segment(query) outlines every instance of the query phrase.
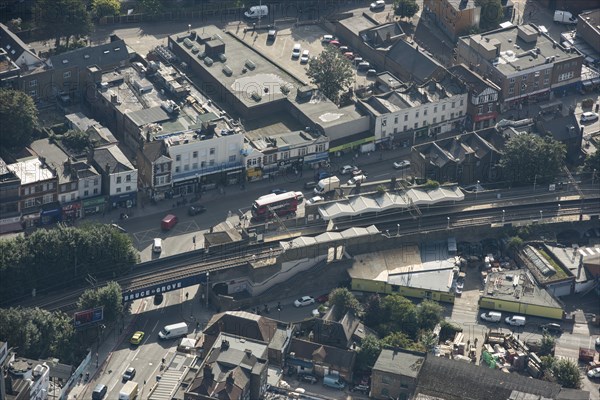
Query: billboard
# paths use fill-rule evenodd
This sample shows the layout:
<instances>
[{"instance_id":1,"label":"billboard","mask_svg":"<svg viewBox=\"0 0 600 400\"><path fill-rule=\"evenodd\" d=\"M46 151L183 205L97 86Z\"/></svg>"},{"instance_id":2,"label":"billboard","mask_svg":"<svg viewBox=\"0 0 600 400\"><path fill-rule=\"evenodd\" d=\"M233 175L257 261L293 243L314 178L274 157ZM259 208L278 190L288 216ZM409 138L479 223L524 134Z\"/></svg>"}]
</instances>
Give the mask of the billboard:
<instances>
[{"instance_id":1,"label":"billboard","mask_svg":"<svg viewBox=\"0 0 600 400\"><path fill-rule=\"evenodd\" d=\"M79 328L95 323L99 322L103 320L103 307L98 307L93 309L81 311L74 314L74 322L75 328Z\"/></svg>"}]
</instances>

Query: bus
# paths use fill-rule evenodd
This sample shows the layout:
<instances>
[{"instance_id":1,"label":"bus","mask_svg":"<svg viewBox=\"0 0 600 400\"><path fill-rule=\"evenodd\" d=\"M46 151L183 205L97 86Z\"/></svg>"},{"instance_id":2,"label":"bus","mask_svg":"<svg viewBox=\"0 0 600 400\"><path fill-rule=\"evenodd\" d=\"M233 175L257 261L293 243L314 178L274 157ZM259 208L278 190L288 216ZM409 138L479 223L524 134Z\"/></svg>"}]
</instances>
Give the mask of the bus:
<instances>
[{"instance_id":1,"label":"bus","mask_svg":"<svg viewBox=\"0 0 600 400\"><path fill-rule=\"evenodd\" d=\"M270 219L275 212L279 216L295 213L298 205L298 197L296 193L292 191L280 194L272 194L263 196L253 202L252 209L252 215L254 219L261 220Z\"/></svg>"}]
</instances>

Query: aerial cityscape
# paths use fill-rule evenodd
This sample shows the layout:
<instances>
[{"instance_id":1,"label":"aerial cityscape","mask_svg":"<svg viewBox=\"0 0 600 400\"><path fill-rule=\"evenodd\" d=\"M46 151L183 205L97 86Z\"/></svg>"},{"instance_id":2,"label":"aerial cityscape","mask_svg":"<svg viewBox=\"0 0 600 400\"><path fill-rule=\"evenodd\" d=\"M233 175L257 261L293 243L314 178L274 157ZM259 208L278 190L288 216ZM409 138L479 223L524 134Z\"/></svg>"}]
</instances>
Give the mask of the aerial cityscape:
<instances>
[{"instance_id":1,"label":"aerial cityscape","mask_svg":"<svg viewBox=\"0 0 600 400\"><path fill-rule=\"evenodd\" d=\"M0 400L232 400L291 399L332 400L600 400L600 91L600 2L585 0L1 0L0 11Z\"/></svg>"}]
</instances>

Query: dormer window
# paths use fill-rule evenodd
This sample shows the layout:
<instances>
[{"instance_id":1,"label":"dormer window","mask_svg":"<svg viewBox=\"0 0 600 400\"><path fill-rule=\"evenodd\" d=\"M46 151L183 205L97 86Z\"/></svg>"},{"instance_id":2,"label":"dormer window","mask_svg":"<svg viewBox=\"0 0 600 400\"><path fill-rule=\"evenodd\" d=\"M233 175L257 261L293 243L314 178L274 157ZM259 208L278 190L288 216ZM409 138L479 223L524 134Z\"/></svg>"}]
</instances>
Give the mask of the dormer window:
<instances>
[{"instance_id":1,"label":"dormer window","mask_svg":"<svg viewBox=\"0 0 600 400\"><path fill-rule=\"evenodd\" d=\"M84 59L89 59L90 57L90 55L89 54L85 54L84 57Z\"/></svg>"},{"instance_id":2,"label":"dormer window","mask_svg":"<svg viewBox=\"0 0 600 400\"><path fill-rule=\"evenodd\" d=\"M7 44L6 47L7 50L10 50L11 49L11 45L9 44Z\"/></svg>"},{"instance_id":3,"label":"dormer window","mask_svg":"<svg viewBox=\"0 0 600 400\"><path fill-rule=\"evenodd\" d=\"M120 47L117 47L112 50L116 51L119 51L120 49Z\"/></svg>"},{"instance_id":4,"label":"dormer window","mask_svg":"<svg viewBox=\"0 0 600 400\"><path fill-rule=\"evenodd\" d=\"M111 51L107 50L106 50L102 53L107 54Z\"/></svg>"},{"instance_id":5,"label":"dormer window","mask_svg":"<svg viewBox=\"0 0 600 400\"><path fill-rule=\"evenodd\" d=\"M69 61L67 59L63 59L62 62L63 64L67 64Z\"/></svg>"}]
</instances>

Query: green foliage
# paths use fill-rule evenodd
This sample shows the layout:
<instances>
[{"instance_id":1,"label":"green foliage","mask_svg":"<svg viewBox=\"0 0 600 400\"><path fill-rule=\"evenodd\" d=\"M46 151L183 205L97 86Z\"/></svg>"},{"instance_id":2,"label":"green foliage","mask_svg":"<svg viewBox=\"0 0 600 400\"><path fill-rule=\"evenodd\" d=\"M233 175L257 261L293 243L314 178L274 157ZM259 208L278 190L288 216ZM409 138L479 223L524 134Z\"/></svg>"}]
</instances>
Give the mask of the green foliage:
<instances>
[{"instance_id":1,"label":"green foliage","mask_svg":"<svg viewBox=\"0 0 600 400\"><path fill-rule=\"evenodd\" d=\"M420 328L426 330L430 331L434 329L437 324L441 321L444 309L438 302L430 300L424 300L417 309L419 324Z\"/></svg>"},{"instance_id":2,"label":"green foliage","mask_svg":"<svg viewBox=\"0 0 600 400\"><path fill-rule=\"evenodd\" d=\"M435 189L439 188L440 185L438 181L427 179L426 183L423 185L424 189L428 190L431 189Z\"/></svg>"},{"instance_id":3,"label":"green foliage","mask_svg":"<svg viewBox=\"0 0 600 400\"><path fill-rule=\"evenodd\" d=\"M60 312L50 312L37 308L0 308L0 340L8 342L10 347L17 347L20 356L36 359L50 357L57 357L64 363L75 361L75 347L72 342L75 334L70 318L67 314Z\"/></svg>"},{"instance_id":4,"label":"green foliage","mask_svg":"<svg viewBox=\"0 0 600 400\"><path fill-rule=\"evenodd\" d=\"M163 3L159 0L138 0L138 3L143 9L147 14L153 15L157 15L163 12Z\"/></svg>"},{"instance_id":5,"label":"green foliage","mask_svg":"<svg viewBox=\"0 0 600 400\"><path fill-rule=\"evenodd\" d=\"M407 349L411 349L414 345L414 341L409 338L405 333L401 332L392 332L386 336L381 340L381 344L384 346L399 348Z\"/></svg>"},{"instance_id":6,"label":"green foliage","mask_svg":"<svg viewBox=\"0 0 600 400\"><path fill-rule=\"evenodd\" d=\"M422 345L425 351L432 351L434 347L438 344L438 337L431 331L426 331L421 334L421 335L419 339L420 344Z\"/></svg>"},{"instance_id":7,"label":"green foliage","mask_svg":"<svg viewBox=\"0 0 600 400\"><path fill-rule=\"evenodd\" d=\"M0 94L0 132L0 146L7 148L17 148L29 144L34 130L38 125L38 113L32 98L23 92L9 89L1 89Z\"/></svg>"},{"instance_id":8,"label":"green foliage","mask_svg":"<svg viewBox=\"0 0 600 400\"><path fill-rule=\"evenodd\" d=\"M462 332L462 328L459 326L449 322L445 321L441 321L440 326L441 324L440 337L440 341L444 341L453 338L457 332Z\"/></svg>"},{"instance_id":9,"label":"green foliage","mask_svg":"<svg viewBox=\"0 0 600 400\"><path fill-rule=\"evenodd\" d=\"M348 311L352 311L358 317L362 316L362 308L360 304L354 295L346 288L336 288L330 293L329 298L329 302L330 306L334 306L334 318L337 320L341 319Z\"/></svg>"},{"instance_id":10,"label":"green foliage","mask_svg":"<svg viewBox=\"0 0 600 400\"><path fill-rule=\"evenodd\" d=\"M91 21L91 17L86 7L86 3L82 0L37 0L36 5L36 24L50 34L54 35L57 47L60 43L61 38L66 38L67 45L72 36L80 37L85 36L90 33L93 26Z\"/></svg>"},{"instance_id":11,"label":"green foliage","mask_svg":"<svg viewBox=\"0 0 600 400\"><path fill-rule=\"evenodd\" d=\"M540 356L544 356L553 354L555 346L555 339L551 336L547 334L544 334L541 340L541 342L539 354Z\"/></svg>"},{"instance_id":12,"label":"green foliage","mask_svg":"<svg viewBox=\"0 0 600 400\"><path fill-rule=\"evenodd\" d=\"M409 300L398 294L393 294L384 298L381 303L383 322L378 329L382 337L394 332L404 332L412 339L416 339L419 328L419 321L416 306Z\"/></svg>"},{"instance_id":13,"label":"green foliage","mask_svg":"<svg viewBox=\"0 0 600 400\"><path fill-rule=\"evenodd\" d=\"M62 227L51 230L37 230L27 237L20 237L0 241L0 282L11 282L0 293L0 302L13 301L24 295L29 295L34 288L40 291L75 287L83 283L88 275L98 278L108 278L127 272L137 260L137 254L128 236L107 225L96 224L84 226L83 228Z\"/></svg>"},{"instance_id":14,"label":"green foliage","mask_svg":"<svg viewBox=\"0 0 600 400\"><path fill-rule=\"evenodd\" d=\"M510 238L509 239L507 243L507 249L512 252L517 251L523 247L524 243L523 239L522 239L518 236L514 236Z\"/></svg>"},{"instance_id":15,"label":"green foliage","mask_svg":"<svg viewBox=\"0 0 600 400\"><path fill-rule=\"evenodd\" d=\"M575 361L568 359L559 359L554 362L552 369L552 372L557 382L562 386L566 388L580 388L581 384L581 375L577 364Z\"/></svg>"},{"instance_id":16,"label":"green foliage","mask_svg":"<svg viewBox=\"0 0 600 400\"><path fill-rule=\"evenodd\" d=\"M121 316L123 315L123 306L121 298L122 290L120 285L115 282L108 282L107 285L96 289L89 289L83 292L78 300L77 307L79 311L87 310L98 307L104 307L104 320L109 323L117 320Z\"/></svg>"},{"instance_id":17,"label":"green foliage","mask_svg":"<svg viewBox=\"0 0 600 400\"><path fill-rule=\"evenodd\" d=\"M597 148L594 153L586 156L583 167L583 171L588 172L592 172L596 169L596 174L600 174L600 153ZM597 179L596 176L595 179Z\"/></svg>"},{"instance_id":18,"label":"green foliage","mask_svg":"<svg viewBox=\"0 0 600 400\"><path fill-rule=\"evenodd\" d=\"M566 149L563 144L550 138L542 138L534 134L522 134L511 137L508 141L506 145L500 162L506 177L514 183L527 184L540 183L553 181L560 172L564 164Z\"/></svg>"},{"instance_id":19,"label":"green foliage","mask_svg":"<svg viewBox=\"0 0 600 400\"><path fill-rule=\"evenodd\" d=\"M379 294L373 294L368 297L365 307L364 312L364 322L368 327L374 328L382 322L381 313L381 298Z\"/></svg>"},{"instance_id":20,"label":"green foliage","mask_svg":"<svg viewBox=\"0 0 600 400\"><path fill-rule=\"evenodd\" d=\"M385 194L386 190L385 186L381 185L378 185L376 189L376 191L378 195L382 195Z\"/></svg>"},{"instance_id":21,"label":"green foliage","mask_svg":"<svg viewBox=\"0 0 600 400\"><path fill-rule=\"evenodd\" d=\"M551 371L553 368L556 360L553 356L547 355L543 355L545 356L540 356L540 360L542 361L541 366L542 371L547 370Z\"/></svg>"},{"instance_id":22,"label":"green foliage","mask_svg":"<svg viewBox=\"0 0 600 400\"><path fill-rule=\"evenodd\" d=\"M373 335L367 335L362 341L361 345L356 357L356 363L355 368L360 371L365 371L371 369L374 365L381 352L382 348L381 342Z\"/></svg>"},{"instance_id":23,"label":"green foliage","mask_svg":"<svg viewBox=\"0 0 600 400\"><path fill-rule=\"evenodd\" d=\"M121 6L119 0L93 0L92 7L95 16L99 17L119 15Z\"/></svg>"},{"instance_id":24,"label":"green foliage","mask_svg":"<svg viewBox=\"0 0 600 400\"><path fill-rule=\"evenodd\" d=\"M394 14L403 18L411 18L419 11L420 7L415 0L394 0Z\"/></svg>"},{"instance_id":25,"label":"green foliage","mask_svg":"<svg viewBox=\"0 0 600 400\"><path fill-rule=\"evenodd\" d=\"M334 46L326 46L324 50L316 57L310 59L307 74L322 93L328 98L334 102L338 102L341 93L352 85L354 77L351 62Z\"/></svg>"},{"instance_id":26,"label":"green foliage","mask_svg":"<svg viewBox=\"0 0 600 400\"><path fill-rule=\"evenodd\" d=\"M494 29L498 28L503 19L503 11L502 7L501 0L475 0L475 4L481 7L480 20L480 26L481 30L485 31Z\"/></svg>"},{"instance_id":27,"label":"green foliage","mask_svg":"<svg viewBox=\"0 0 600 400\"><path fill-rule=\"evenodd\" d=\"M87 132L74 130L68 130L63 136L62 141L66 146L75 151L82 151L89 147L91 143L90 142L89 136Z\"/></svg>"}]
</instances>

